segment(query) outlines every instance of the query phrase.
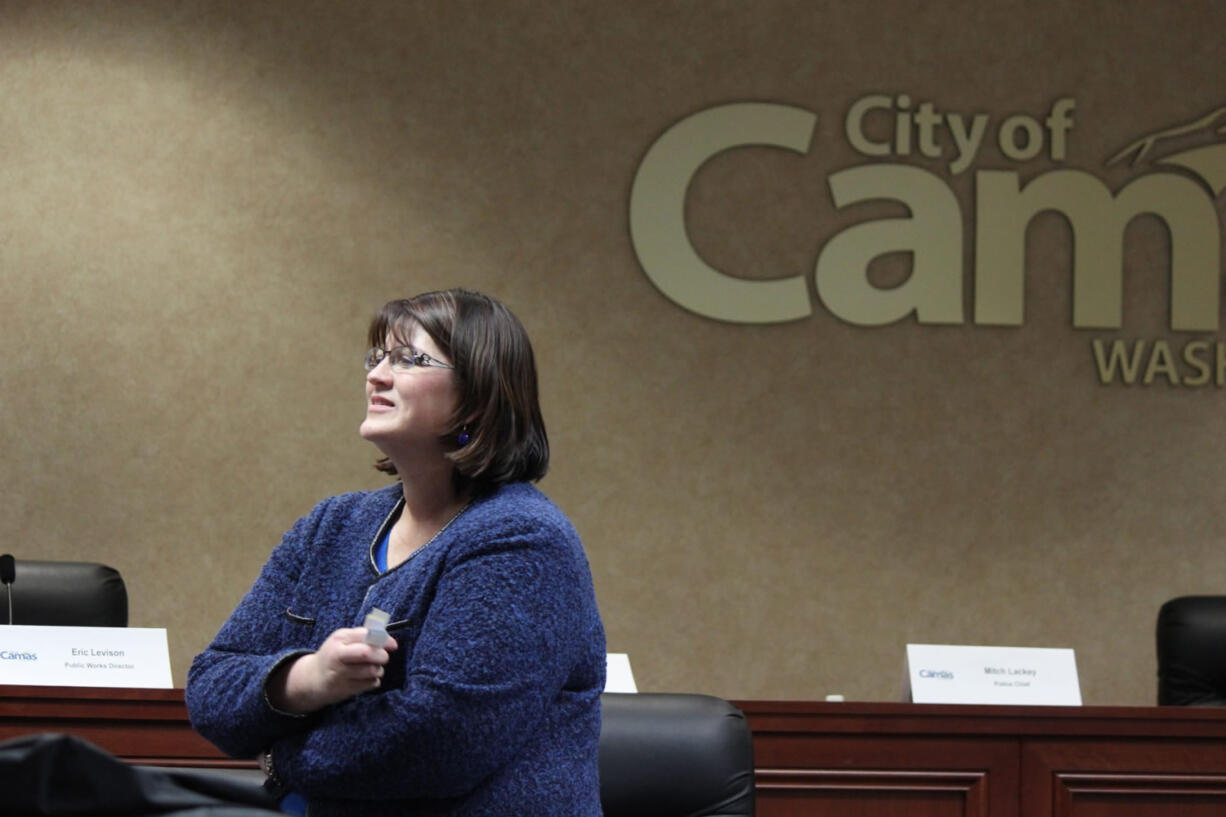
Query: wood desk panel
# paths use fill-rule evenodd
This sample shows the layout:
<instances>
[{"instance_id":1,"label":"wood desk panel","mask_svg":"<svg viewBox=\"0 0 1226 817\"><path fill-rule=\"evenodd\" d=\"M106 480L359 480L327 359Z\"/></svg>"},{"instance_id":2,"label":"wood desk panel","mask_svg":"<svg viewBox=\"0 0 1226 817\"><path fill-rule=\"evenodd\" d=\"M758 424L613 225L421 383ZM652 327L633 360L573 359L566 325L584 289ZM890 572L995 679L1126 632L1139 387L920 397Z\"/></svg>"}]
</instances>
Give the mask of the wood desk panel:
<instances>
[{"instance_id":1,"label":"wood desk panel","mask_svg":"<svg viewBox=\"0 0 1226 817\"><path fill-rule=\"evenodd\" d=\"M1017 817L1017 754L1014 742L992 738L949 739L901 736L886 742L875 736L840 735L834 740L797 739L793 736L755 734L754 742L759 814L793 817L815 813L814 806L820 802L822 815L906 814L916 817L987 817Z\"/></svg>"},{"instance_id":2,"label":"wood desk panel","mask_svg":"<svg viewBox=\"0 0 1226 817\"><path fill-rule=\"evenodd\" d=\"M151 765L245 768L255 766L255 762L231 760L192 729L185 709L182 689L130 689L0 686L0 741L33 733L50 732L74 734L126 760Z\"/></svg>"},{"instance_id":3,"label":"wood desk panel","mask_svg":"<svg viewBox=\"0 0 1226 817\"><path fill-rule=\"evenodd\" d=\"M1202 738L1187 740L1164 739L1103 741L1031 739L1021 746L1022 768L1021 802L1024 813L1039 813L1070 817L1129 816L1161 813L1193 816L1226 814L1226 741Z\"/></svg>"},{"instance_id":4,"label":"wood desk panel","mask_svg":"<svg viewBox=\"0 0 1226 817\"><path fill-rule=\"evenodd\" d=\"M1226 710L1184 708L949 706L877 703L829 703L738 701L753 729L760 817L815 817L827 815L991 815L995 817L1104 817L1150 817L1226 815Z\"/></svg>"},{"instance_id":5,"label":"wood desk panel","mask_svg":"<svg viewBox=\"0 0 1226 817\"><path fill-rule=\"evenodd\" d=\"M736 701L748 718L754 737L759 817L1150 817L1226 815L1226 709L1183 708L952 706L870 703ZM143 764L243 768L255 763L229 759L190 728L181 690L143 690L0 686L0 740L43 731L77 734L120 757Z\"/></svg>"}]
</instances>

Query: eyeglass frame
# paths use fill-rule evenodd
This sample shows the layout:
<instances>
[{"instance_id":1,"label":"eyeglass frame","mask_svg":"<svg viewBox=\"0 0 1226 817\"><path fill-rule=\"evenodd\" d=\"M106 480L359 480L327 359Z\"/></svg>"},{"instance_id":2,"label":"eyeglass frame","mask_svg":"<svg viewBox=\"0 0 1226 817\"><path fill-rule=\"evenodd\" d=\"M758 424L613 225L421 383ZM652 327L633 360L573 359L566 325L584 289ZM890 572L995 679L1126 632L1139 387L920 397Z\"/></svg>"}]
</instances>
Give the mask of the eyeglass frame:
<instances>
[{"instance_id":1,"label":"eyeglass frame","mask_svg":"<svg viewBox=\"0 0 1226 817\"><path fill-rule=\"evenodd\" d=\"M404 373L420 367L433 367L447 369L455 369L454 365L443 363L424 352L412 350L412 347L402 345L386 349L376 346L370 347L367 351L364 362L365 371L369 373L378 367L385 359L389 361L389 366L393 372ZM402 362L398 363L392 359L394 355L398 355Z\"/></svg>"}]
</instances>

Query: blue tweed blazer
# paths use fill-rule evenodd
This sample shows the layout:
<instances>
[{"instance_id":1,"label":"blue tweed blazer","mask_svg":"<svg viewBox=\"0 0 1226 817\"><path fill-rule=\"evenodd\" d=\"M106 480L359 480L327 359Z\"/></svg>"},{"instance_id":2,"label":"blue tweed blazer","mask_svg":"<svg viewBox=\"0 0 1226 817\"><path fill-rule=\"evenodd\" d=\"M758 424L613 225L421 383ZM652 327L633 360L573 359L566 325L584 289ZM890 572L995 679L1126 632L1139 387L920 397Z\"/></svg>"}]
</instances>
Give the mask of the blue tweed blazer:
<instances>
[{"instance_id":1,"label":"blue tweed blazer","mask_svg":"<svg viewBox=\"0 0 1226 817\"><path fill-rule=\"evenodd\" d=\"M326 499L287 532L252 587L208 648L192 662L186 692L189 714L196 730L233 757L253 757L271 746L277 776L309 800L311 817L335 815L448 817L598 817L600 813L597 756L600 721L599 698L605 675L605 641L588 564L576 531L560 510L532 485L517 482L476 500L436 538L400 565L380 576L371 557L374 543L397 514L402 499L399 485ZM264 692L268 675L289 656L313 650L336 628L360 626L373 606L392 614L388 630L398 641L380 688L304 717L271 707Z\"/></svg>"}]
</instances>

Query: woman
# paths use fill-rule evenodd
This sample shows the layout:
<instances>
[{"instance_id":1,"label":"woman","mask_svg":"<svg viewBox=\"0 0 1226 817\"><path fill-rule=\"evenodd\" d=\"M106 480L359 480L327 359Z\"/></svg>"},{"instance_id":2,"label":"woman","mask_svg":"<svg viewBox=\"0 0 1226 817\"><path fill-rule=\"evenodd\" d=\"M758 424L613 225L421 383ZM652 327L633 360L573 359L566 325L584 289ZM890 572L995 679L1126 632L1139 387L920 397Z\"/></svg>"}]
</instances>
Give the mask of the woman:
<instances>
[{"instance_id":1,"label":"woman","mask_svg":"<svg viewBox=\"0 0 1226 817\"><path fill-rule=\"evenodd\" d=\"M502 303L478 293L453 289L390 302L370 325L366 369L366 415L359 432L385 455L375 467L400 478L392 487L328 498L285 533L254 585L207 649L191 664L186 695L193 726L232 757L261 756L270 784L305 797L311 817L334 815L499 815L594 817L600 814L596 756L606 648L588 566L577 534L565 516L530 483L545 475L549 448L538 404L534 357L524 329ZM386 644L368 644L364 618L375 609L389 613Z\"/></svg>"}]
</instances>

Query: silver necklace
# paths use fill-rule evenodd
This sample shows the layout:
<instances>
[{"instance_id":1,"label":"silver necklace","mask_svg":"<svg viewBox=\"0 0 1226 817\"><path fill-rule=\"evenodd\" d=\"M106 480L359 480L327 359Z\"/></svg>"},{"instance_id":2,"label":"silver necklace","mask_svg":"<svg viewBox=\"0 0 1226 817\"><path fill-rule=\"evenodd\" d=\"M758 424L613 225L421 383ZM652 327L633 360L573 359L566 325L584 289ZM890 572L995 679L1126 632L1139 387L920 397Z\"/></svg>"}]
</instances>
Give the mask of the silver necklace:
<instances>
[{"instance_id":1,"label":"silver necklace","mask_svg":"<svg viewBox=\"0 0 1226 817\"><path fill-rule=\"evenodd\" d=\"M461 506L427 541L410 552L400 564L403 564L428 547L440 537L456 519L464 513L473 501L470 499Z\"/></svg>"}]
</instances>

